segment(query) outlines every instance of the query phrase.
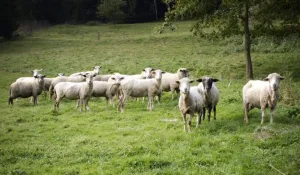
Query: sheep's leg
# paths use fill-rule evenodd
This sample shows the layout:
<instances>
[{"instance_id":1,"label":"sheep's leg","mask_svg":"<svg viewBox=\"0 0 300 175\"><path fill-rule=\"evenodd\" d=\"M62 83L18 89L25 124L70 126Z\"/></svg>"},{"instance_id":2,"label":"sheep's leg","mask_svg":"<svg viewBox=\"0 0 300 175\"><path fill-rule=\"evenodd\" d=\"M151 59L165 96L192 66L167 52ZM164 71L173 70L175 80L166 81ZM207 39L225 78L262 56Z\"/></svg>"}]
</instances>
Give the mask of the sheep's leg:
<instances>
[{"instance_id":1,"label":"sheep's leg","mask_svg":"<svg viewBox=\"0 0 300 175\"><path fill-rule=\"evenodd\" d=\"M86 99L85 102L86 106L86 110L91 111L90 107L89 106L89 99Z\"/></svg>"},{"instance_id":2,"label":"sheep's leg","mask_svg":"<svg viewBox=\"0 0 300 175\"><path fill-rule=\"evenodd\" d=\"M273 119L275 112L275 107L271 107L270 110L270 123L273 124Z\"/></svg>"},{"instance_id":3,"label":"sheep's leg","mask_svg":"<svg viewBox=\"0 0 300 175\"><path fill-rule=\"evenodd\" d=\"M109 98L106 97L106 110L108 110L108 104Z\"/></svg>"},{"instance_id":4,"label":"sheep's leg","mask_svg":"<svg viewBox=\"0 0 300 175\"><path fill-rule=\"evenodd\" d=\"M184 130L186 133L186 114L184 114L182 113L183 120L184 124Z\"/></svg>"},{"instance_id":5,"label":"sheep's leg","mask_svg":"<svg viewBox=\"0 0 300 175\"><path fill-rule=\"evenodd\" d=\"M208 121L210 121L211 113L212 108L210 107L208 107Z\"/></svg>"},{"instance_id":6,"label":"sheep's leg","mask_svg":"<svg viewBox=\"0 0 300 175\"><path fill-rule=\"evenodd\" d=\"M10 96L8 100L8 104L14 105L13 104L13 98L11 97Z\"/></svg>"},{"instance_id":7,"label":"sheep's leg","mask_svg":"<svg viewBox=\"0 0 300 175\"><path fill-rule=\"evenodd\" d=\"M174 91L175 91L172 87L171 90L171 98L173 102L174 96Z\"/></svg>"},{"instance_id":8,"label":"sheep's leg","mask_svg":"<svg viewBox=\"0 0 300 175\"><path fill-rule=\"evenodd\" d=\"M76 103L76 108L74 109L78 109L80 102L79 98L76 102L77 104Z\"/></svg>"},{"instance_id":9,"label":"sheep's leg","mask_svg":"<svg viewBox=\"0 0 300 175\"><path fill-rule=\"evenodd\" d=\"M262 117L261 122L261 126L264 122L265 115L266 107L261 107Z\"/></svg>"},{"instance_id":10,"label":"sheep's leg","mask_svg":"<svg viewBox=\"0 0 300 175\"><path fill-rule=\"evenodd\" d=\"M32 99L33 97L33 101L34 105L37 105L37 96L33 96Z\"/></svg>"},{"instance_id":11,"label":"sheep's leg","mask_svg":"<svg viewBox=\"0 0 300 175\"><path fill-rule=\"evenodd\" d=\"M149 105L149 110L152 111L153 111L154 106L153 105L153 97L152 96L148 96L148 105L149 103L148 107Z\"/></svg>"},{"instance_id":12,"label":"sheep's leg","mask_svg":"<svg viewBox=\"0 0 300 175\"><path fill-rule=\"evenodd\" d=\"M216 120L216 106L213 107L214 116L214 120Z\"/></svg>"},{"instance_id":13,"label":"sheep's leg","mask_svg":"<svg viewBox=\"0 0 300 175\"><path fill-rule=\"evenodd\" d=\"M248 112L249 112L248 108L248 104L244 104L244 121L247 125L248 123Z\"/></svg>"},{"instance_id":14,"label":"sheep's leg","mask_svg":"<svg viewBox=\"0 0 300 175\"><path fill-rule=\"evenodd\" d=\"M205 120L206 108L203 108L203 112L202 117L203 115L203 122Z\"/></svg>"},{"instance_id":15,"label":"sheep's leg","mask_svg":"<svg viewBox=\"0 0 300 175\"><path fill-rule=\"evenodd\" d=\"M191 132L191 125L194 114L192 113L191 112L190 117L188 124L188 131Z\"/></svg>"},{"instance_id":16,"label":"sheep's leg","mask_svg":"<svg viewBox=\"0 0 300 175\"><path fill-rule=\"evenodd\" d=\"M80 98L80 112L84 111L83 110L83 100L84 99Z\"/></svg>"},{"instance_id":17,"label":"sheep's leg","mask_svg":"<svg viewBox=\"0 0 300 175\"><path fill-rule=\"evenodd\" d=\"M201 123L201 119L202 111L199 111L197 115L197 123L196 127L200 127L199 126Z\"/></svg>"}]
</instances>

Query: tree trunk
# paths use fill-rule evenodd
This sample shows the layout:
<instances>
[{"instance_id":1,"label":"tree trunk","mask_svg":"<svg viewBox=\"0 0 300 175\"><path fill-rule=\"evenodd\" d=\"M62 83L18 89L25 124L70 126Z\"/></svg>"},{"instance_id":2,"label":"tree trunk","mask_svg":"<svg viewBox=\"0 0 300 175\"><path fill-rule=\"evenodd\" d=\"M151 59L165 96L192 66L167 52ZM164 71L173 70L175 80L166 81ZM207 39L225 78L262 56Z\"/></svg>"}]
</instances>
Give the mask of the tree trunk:
<instances>
[{"instance_id":1,"label":"tree trunk","mask_svg":"<svg viewBox=\"0 0 300 175\"><path fill-rule=\"evenodd\" d=\"M156 0L154 0L155 11L156 15L156 20L158 20L158 18L157 5Z\"/></svg>"},{"instance_id":2,"label":"tree trunk","mask_svg":"<svg viewBox=\"0 0 300 175\"><path fill-rule=\"evenodd\" d=\"M246 62L246 78L249 79L253 79L253 71L251 57L251 43L249 27L249 6L248 2L245 2L245 12L243 20L244 24L244 47Z\"/></svg>"}]
</instances>

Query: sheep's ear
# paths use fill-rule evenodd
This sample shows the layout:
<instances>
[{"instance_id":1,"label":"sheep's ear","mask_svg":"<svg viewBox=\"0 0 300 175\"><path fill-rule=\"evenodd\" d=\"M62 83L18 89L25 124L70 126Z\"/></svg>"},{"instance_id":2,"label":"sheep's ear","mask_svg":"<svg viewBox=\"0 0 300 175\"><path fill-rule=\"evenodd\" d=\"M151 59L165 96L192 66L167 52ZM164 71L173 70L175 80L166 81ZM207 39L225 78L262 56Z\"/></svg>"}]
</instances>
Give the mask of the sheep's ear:
<instances>
[{"instance_id":1,"label":"sheep's ear","mask_svg":"<svg viewBox=\"0 0 300 175\"><path fill-rule=\"evenodd\" d=\"M197 79L199 80L195 80L198 82L202 82L202 79Z\"/></svg>"},{"instance_id":2,"label":"sheep's ear","mask_svg":"<svg viewBox=\"0 0 300 175\"><path fill-rule=\"evenodd\" d=\"M38 70L40 71L44 70L42 69Z\"/></svg>"},{"instance_id":3,"label":"sheep's ear","mask_svg":"<svg viewBox=\"0 0 300 175\"><path fill-rule=\"evenodd\" d=\"M94 77L98 74L94 74L93 77Z\"/></svg>"},{"instance_id":4,"label":"sheep's ear","mask_svg":"<svg viewBox=\"0 0 300 175\"><path fill-rule=\"evenodd\" d=\"M113 77L110 79L115 80L115 78Z\"/></svg>"},{"instance_id":5,"label":"sheep's ear","mask_svg":"<svg viewBox=\"0 0 300 175\"><path fill-rule=\"evenodd\" d=\"M262 80L266 81L269 81L269 78L267 77Z\"/></svg>"},{"instance_id":6,"label":"sheep's ear","mask_svg":"<svg viewBox=\"0 0 300 175\"><path fill-rule=\"evenodd\" d=\"M195 81L193 80L188 81L191 83L192 83Z\"/></svg>"},{"instance_id":7,"label":"sheep's ear","mask_svg":"<svg viewBox=\"0 0 300 175\"><path fill-rule=\"evenodd\" d=\"M180 84L180 81L174 81L178 84Z\"/></svg>"},{"instance_id":8,"label":"sheep's ear","mask_svg":"<svg viewBox=\"0 0 300 175\"><path fill-rule=\"evenodd\" d=\"M44 78L48 75L44 75L42 77Z\"/></svg>"},{"instance_id":9,"label":"sheep's ear","mask_svg":"<svg viewBox=\"0 0 300 175\"><path fill-rule=\"evenodd\" d=\"M157 69L152 68L151 71L155 71Z\"/></svg>"},{"instance_id":10,"label":"sheep's ear","mask_svg":"<svg viewBox=\"0 0 300 175\"><path fill-rule=\"evenodd\" d=\"M280 80L284 80L284 77L280 76L279 78Z\"/></svg>"},{"instance_id":11,"label":"sheep's ear","mask_svg":"<svg viewBox=\"0 0 300 175\"><path fill-rule=\"evenodd\" d=\"M38 78L37 74L36 76L35 74L34 78Z\"/></svg>"},{"instance_id":12,"label":"sheep's ear","mask_svg":"<svg viewBox=\"0 0 300 175\"><path fill-rule=\"evenodd\" d=\"M162 74L165 74L167 72L163 71L162 70Z\"/></svg>"},{"instance_id":13,"label":"sheep's ear","mask_svg":"<svg viewBox=\"0 0 300 175\"><path fill-rule=\"evenodd\" d=\"M154 72L150 72L154 75L157 73L153 71Z\"/></svg>"},{"instance_id":14,"label":"sheep's ear","mask_svg":"<svg viewBox=\"0 0 300 175\"><path fill-rule=\"evenodd\" d=\"M142 72L145 72L145 69L143 69Z\"/></svg>"},{"instance_id":15,"label":"sheep's ear","mask_svg":"<svg viewBox=\"0 0 300 175\"><path fill-rule=\"evenodd\" d=\"M212 79L214 83L215 82L218 82L220 80L216 79Z\"/></svg>"}]
</instances>

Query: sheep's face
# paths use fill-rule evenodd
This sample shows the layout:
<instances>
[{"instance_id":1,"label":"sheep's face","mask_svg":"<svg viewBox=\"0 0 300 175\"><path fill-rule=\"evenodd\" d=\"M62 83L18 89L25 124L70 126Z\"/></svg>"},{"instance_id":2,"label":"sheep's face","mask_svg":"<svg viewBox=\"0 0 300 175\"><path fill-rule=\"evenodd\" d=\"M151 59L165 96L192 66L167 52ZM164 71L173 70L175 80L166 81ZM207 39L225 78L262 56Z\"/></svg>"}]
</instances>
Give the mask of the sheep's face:
<instances>
[{"instance_id":1,"label":"sheep's face","mask_svg":"<svg viewBox=\"0 0 300 175\"><path fill-rule=\"evenodd\" d=\"M264 81L268 81L271 89L274 91L278 90L279 88L279 84L281 79L282 80L285 78L281 76L277 73L271 73L273 74L269 74L268 77L265 78Z\"/></svg>"},{"instance_id":2,"label":"sheep's face","mask_svg":"<svg viewBox=\"0 0 300 175\"><path fill-rule=\"evenodd\" d=\"M177 72L179 73L181 78L188 77L189 77L189 71L185 68L179 68Z\"/></svg>"},{"instance_id":3,"label":"sheep's face","mask_svg":"<svg viewBox=\"0 0 300 175\"><path fill-rule=\"evenodd\" d=\"M194 82L194 80L190 80L187 78L183 78L178 81L175 82L180 85L179 86L180 93L185 94L189 94L190 90L190 84Z\"/></svg>"},{"instance_id":4,"label":"sheep's face","mask_svg":"<svg viewBox=\"0 0 300 175\"><path fill-rule=\"evenodd\" d=\"M156 71L152 71L152 76L156 77L154 78L157 79L162 79L162 74L166 73L165 72L160 70L154 70Z\"/></svg>"},{"instance_id":5,"label":"sheep's face","mask_svg":"<svg viewBox=\"0 0 300 175\"><path fill-rule=\"evenodd\" d=\"M101 66L95 66L94 68L93 66L94 72L95 73L98 75L99 75L101 68Z\"/></svg>"},{"instance_id":6,"label":"sheep's face","mask_svg":"<svg viewBox=\"0 0 300 175\"><path fill-rule=\"evenodd\" d=\"M147 67L149 68L145 68L142 72L142 74L143 78L144 78L148 79L153 78L152 73L152 72L156 70L152 68Z\"/></svg>"},{"instance_id":7,"label":"sheep's face","mask_svg":"<svg viewBox=\"0 0 300 175\"><path fill-rule=\"evenodd\" d=\"M95 75L97 74L85 74L87 75L82 75L86 78L86 82L90 85L94 84L93 83L93 77L97 76Z\"/></svg>"},{"instance_id":8,"label":"sheep's face","mask_svg":"<svg viewBox=\"0 0 300 175\"><path fill-rule=\"evenodd\" d=\"M38 81L38 83L43 83L44 81L44 77L45 79L46 75L39 74L33 77L36 78Z\"/></svg>"},{"instance_id":9,"label":"sheep's face","mask_svg":"<svg viewBox=\"0 0 300 175\"><path fill-rule=\"evenodd\" d=\"M115 80L113 81L117 83L121 83L121 82L125 77L119 74L114 74L116 75L112 75L111 78L113 80Z\"/></svg>"},{"instance_id":10,"label":"sheep's face","mask_svg":"<svg viewBox=\"0 0 300 175\"><path fill-rule=\"evenodd\" d=\"M33 77L35 77L39 75L39 73L43 70L41 69L39 70L35 69L33 71L32 69Z\"/></svg>"},{"instance_id":11,"label":"sheep's face","mask_svg":"<svg viewBox=\"0 0 300 175\"><path fill-rule=\"evenodd\" d=\"M210 90L212 87L213 82L215 82L220 81L218 79L214 79L210 77L202 77L202 78L197 80L197 82L202 82L204 89L206 92L210 91Z\"/></svg>"}]
</instances>

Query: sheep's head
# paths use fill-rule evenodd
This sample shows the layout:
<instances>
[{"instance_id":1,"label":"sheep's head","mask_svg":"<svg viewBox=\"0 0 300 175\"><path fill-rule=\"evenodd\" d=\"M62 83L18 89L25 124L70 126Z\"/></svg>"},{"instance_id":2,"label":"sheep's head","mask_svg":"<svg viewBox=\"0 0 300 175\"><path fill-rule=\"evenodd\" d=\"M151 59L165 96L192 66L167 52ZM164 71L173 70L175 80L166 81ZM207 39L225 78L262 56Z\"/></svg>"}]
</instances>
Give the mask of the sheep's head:
<instances>
[{"instance_id":1,"label":"sheep's head","mask_svg":"<svg viewBox=\"0 0 300 175\"><path fill-rule=\"evenodd\" d=\"M156 70L153 68L148 67L142 70L142 74L143 78L149 79L154 77L152 77L152 72Z\"/></svg>"},{"instance_id":2,"label":"sheep's head","mask_svg":"<svg viewBox=\"0 0 300 175\"><path fill-rule=\"evenodd\" d=\"M153 78L160 80L158 79L162 79L162 74L166 73L165 72L161 70L157 69L158 70L153 70L151 74L153 74L151 75L155 77Z\"/></svg>"},{"instance_id":3,"label":"sheep's head","mask_svg":"<svg viewBox=\"0 0 300 175\"><path fill-rule=\"evenodd\" d=\"M93 78L97 75L95 74L84 74L81 76L85 77L86 81L89 85L92 85L93 83Z\"/></svg>"},{"instance_id":4,"label":"sheep's head","mask_svg":"<svg viewBox=\"0 0 300 175\"><path fill-rule=\"evenodd\" d=\"M35 69L31 71L33 73L33 77L40 75L39 74L42 70L43 69L37 70L39 69Z\"/></svg>"},{"instance_id":5,"label":"sheep's head","mask_svg":"<svg viewBox=\"0 0 300 175\"><path fill-rule=\"evenodd\" d=\"M46 75L39 74L33 77L38 80L39 83L43 83L44 81L44 77L45 79Z\"/></svg>"},{"instance_id":6,"label":"sheep's head","mask_svg":"<svg viewBox=\"0 0 300 175\"><path fill-rule=\"evenodd\" d=\"M264 81L268 81L270 86L273 91L275 91L279 89L279 84L280 80L282 80L285 78L281 76L277 73L272 73L267 76L269 77L264 78Z\"/></svg>"},{"instance_id":7,"label":"sheep's head","mask_svg":"<svg viewBox=\"0 0 300 175\"><path fill-rule=\"evenodd\" d=\"M58 77L62 77L65 76L65 73L58 73L57 75Z\"/></svg>"},{"instance_id":8,"label":"sheep's head","mask_svg":"<svg viewBox=\"0 0 300 175\"><path fill-rule=\"evenodd\" d=\"M178 81L175 82L179 85L179 87L180 93L185 95L189 94L190 90L190 84L194 82L194 80L191 80L185 77L186 78L183 78Z\"/></svg>"},{"instance_id":9,"label":"sheep's head","mask_svg":"<svg viewBox=\"0 0 300 175\"><path fill-rule=\"evenodd\" d=\"M189 71L185 68L179 68L177 72L177 73L179 77L180 78L189 77Z\"/></svg>"},{"instance_id":10,"label":"sheep's head","mask_svg":"<svg viewBox=\"0 0 300 175\"><path fill-rule=\"evenodd\" d=\"M95 72L98 76L99 75L101 68L101 66L94 66L93 68L94 70L94 74Z\"/></svg>"},{"instance_id":11,"label":"sheep's head","mask_svg":"<svg viewBox=\"0 0 300 175\"><path fill-rule=\"evenodd\" d=\"M115 74L111 76L111 79L115 81L114 82L118 83L122 83L121 82L125 77L122 75L118 73L115 73Z\"/></svg>"},{"instance_id":12,"label":"sheep's head","mask_svg":"<svg viewBox=\"0 0 300 175\"><path fill-rule=\"evenodd\" d=\"M209 77L205 76L203 77L202 78L197 80L197 82L202 82L204 89L206 92L210 91L210 90L212 86L213 82L216 82L220 80Z\"/></svg>"}]
</instances>

